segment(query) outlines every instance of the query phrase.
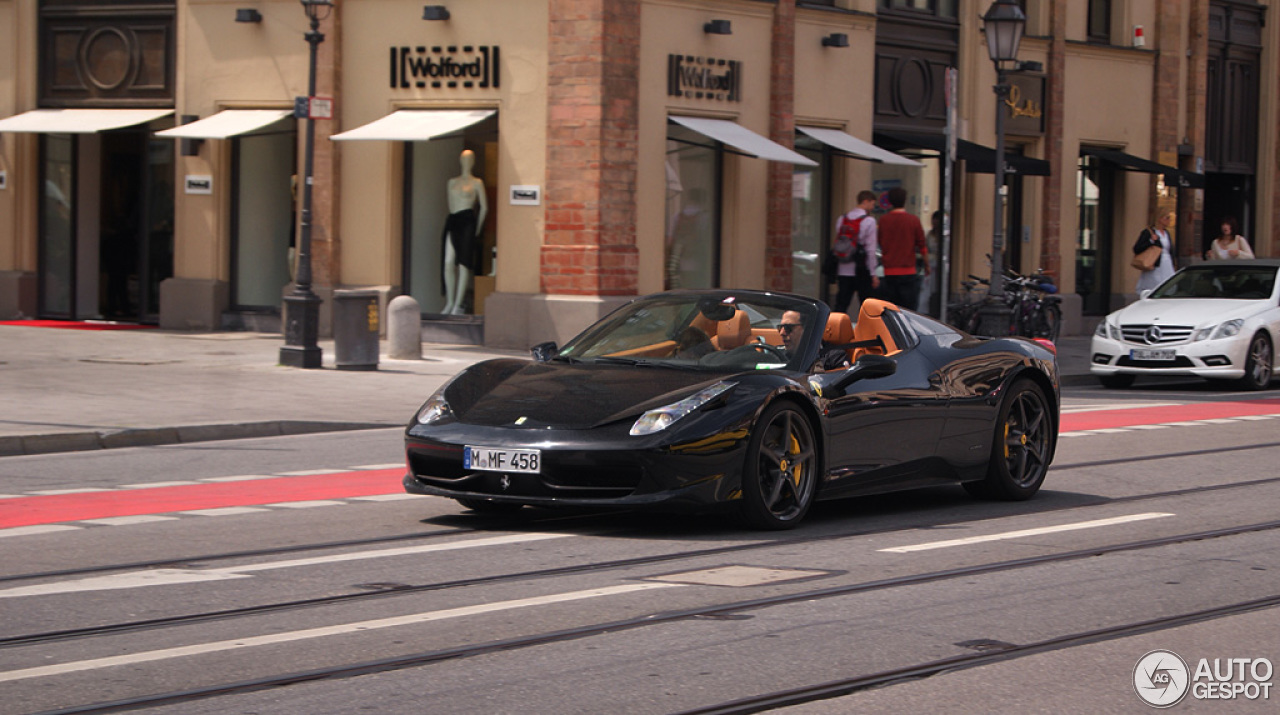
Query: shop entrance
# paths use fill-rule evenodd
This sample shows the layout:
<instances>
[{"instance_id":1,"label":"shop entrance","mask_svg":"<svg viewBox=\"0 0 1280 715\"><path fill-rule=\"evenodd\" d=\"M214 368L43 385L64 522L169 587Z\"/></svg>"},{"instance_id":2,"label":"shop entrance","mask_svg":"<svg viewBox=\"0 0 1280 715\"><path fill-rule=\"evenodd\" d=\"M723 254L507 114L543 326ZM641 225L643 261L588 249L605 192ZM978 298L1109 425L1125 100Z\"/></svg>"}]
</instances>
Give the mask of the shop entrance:
<instances>
[{"instance_id":1,"label":"shop entrance","mask_svg":"<svg viewBox=\"0 0 1280 715\"><path fill-rule=\"evenodd\" d=\"M82 135L43 134L41 143L44 195L42 202L39 255L39 314L44 318L114 320L145 323L158 323L160 282L173 274L173 141L151 138L149 132L135 130Z\"/></svg>"}]
</instances>

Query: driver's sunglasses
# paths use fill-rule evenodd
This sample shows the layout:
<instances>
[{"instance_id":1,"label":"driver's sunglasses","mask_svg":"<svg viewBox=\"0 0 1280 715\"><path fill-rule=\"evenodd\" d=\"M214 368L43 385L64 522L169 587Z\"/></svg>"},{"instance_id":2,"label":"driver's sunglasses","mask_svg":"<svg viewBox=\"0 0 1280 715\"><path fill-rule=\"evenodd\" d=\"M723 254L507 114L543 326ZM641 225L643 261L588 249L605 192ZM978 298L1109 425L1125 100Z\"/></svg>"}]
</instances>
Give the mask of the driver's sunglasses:
<instances>
[{"instance_id":1,"label":"driver's sunglasses","mask_svg":"<svg viewBox=\"0 0 1280 715\"><path fill-rule=\"evenodd\" d=\"M779 332L789 332L795 329L802 327L802 324L794 323L790 324L782 323L784 324L779 324L778 328Z\"/></svg>"}]
</instances>

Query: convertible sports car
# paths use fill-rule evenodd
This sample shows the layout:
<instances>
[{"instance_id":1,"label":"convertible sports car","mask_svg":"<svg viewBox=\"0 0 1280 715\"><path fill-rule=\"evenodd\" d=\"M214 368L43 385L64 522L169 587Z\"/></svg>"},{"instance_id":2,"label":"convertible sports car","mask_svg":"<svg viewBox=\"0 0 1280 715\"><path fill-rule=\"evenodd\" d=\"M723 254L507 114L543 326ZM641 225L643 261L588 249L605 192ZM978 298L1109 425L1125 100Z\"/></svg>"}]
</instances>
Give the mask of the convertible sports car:
<instances>
[{"instance_id":1,"label":"convertible sports car","mask_svg":"<svg viewBox=\"0 0 1280 715\"><path fill-rule=\"evenodd\" d=\"M881 300L864 300L856 325L819 301L792 295L753 291L672 291L636 299L598 322L561 348L549 343L534 347L534 360L496 358L467 368L429 398L406 428L407 492L450 497L474 511L505 511L525 506L660 507L693 511L715 506L733 509L751 526L766 529L792 528L817 500L960 482L975 495L1016 500L1029 498L1039 490L1056 449L1060 397L1056 357L1051 343L1017 338L981 339Z\"/></svg>"},{"instance_id":2,"label":"convertible sports car","mask_svg":"<svg viewBox=\"0 0 1280 715\"><path fill-rule=\"evenodd\" d=\"M1198 376L1214 380L1233 381L1242 389L1261 390L1268 388L1276 366L1275 342L1280 333L1280 283L1276 280L1280 259L1212 261L1185 268L1136 302L1107 316L1097 327L1091 342L1091 371L1105 387L1120 388L1131 386L1138 375L1165 375Z\"/></svg>"}]
</instances>

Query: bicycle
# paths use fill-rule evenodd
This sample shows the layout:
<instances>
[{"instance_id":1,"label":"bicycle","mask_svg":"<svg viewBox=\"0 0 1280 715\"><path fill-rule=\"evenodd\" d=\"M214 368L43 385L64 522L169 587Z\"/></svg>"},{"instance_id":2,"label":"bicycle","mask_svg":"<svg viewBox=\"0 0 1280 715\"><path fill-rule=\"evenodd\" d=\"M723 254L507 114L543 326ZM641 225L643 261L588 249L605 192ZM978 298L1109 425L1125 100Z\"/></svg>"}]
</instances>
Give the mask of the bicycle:
<instances>
[{"instance_id":1,"label":"bicycle","mask_svg":"<svg viewBox=\"0 0 1280 715\"><path fill-rule=\"evenodd\" d=\"M970 274L969 280L962 281L961 285L964 291L963 296L960 300L952 301L947 304L947 321L953 326L970 333L974 333L977 329L979 318L979 310L985 301L986 292L977 292L977 286L981 284L989 284L989 281Z\"/></svg>"},{"instance_id":2,"label":"bicycle","mask_svg":"<svg viewBox=\"0 0 1280 715\"><path fill-rule=\"evenodd\" d=\"M1051 278L1045 275L1041 269L1031 276L1024 276L1007 270L1006 285L1008 289L1006 296L1012 312L1011 334L1032 338L1045 338L1055 342L1060 334L1062 318L1060 297L1056 296L1057 288Z\"/></svg>"}]
</instances>

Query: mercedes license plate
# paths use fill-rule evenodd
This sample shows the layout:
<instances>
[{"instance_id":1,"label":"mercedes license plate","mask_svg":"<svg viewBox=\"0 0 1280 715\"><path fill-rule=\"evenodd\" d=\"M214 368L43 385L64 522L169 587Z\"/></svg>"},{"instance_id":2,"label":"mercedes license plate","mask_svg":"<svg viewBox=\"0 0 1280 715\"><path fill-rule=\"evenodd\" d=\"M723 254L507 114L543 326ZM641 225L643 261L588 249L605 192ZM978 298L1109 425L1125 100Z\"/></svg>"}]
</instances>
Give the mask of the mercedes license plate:
<instances>
[{"instance_id":1,"label":"mercedes license plate","mask_svg":"<svg viewBox=\"0 0 1280 715\"><path fill-rule=\"evenodd\" d=\"M1130 355L1131 359L1135 360L1150 361L1174 361L1176 358L1176 352L1171 349L1132 349Z\"/></svg>"},{"instance_id":2,"label":"mercedes license plate","mask_svg":"<svg viewBox=\"0 0 1280 715\"><path fill-rule=\"evenodd\" d=\"M530 473L540 473L540 450L532 449L510 449L476 446L464 446L464 469L480 471Z\"/></svg>"}]
</instances>

